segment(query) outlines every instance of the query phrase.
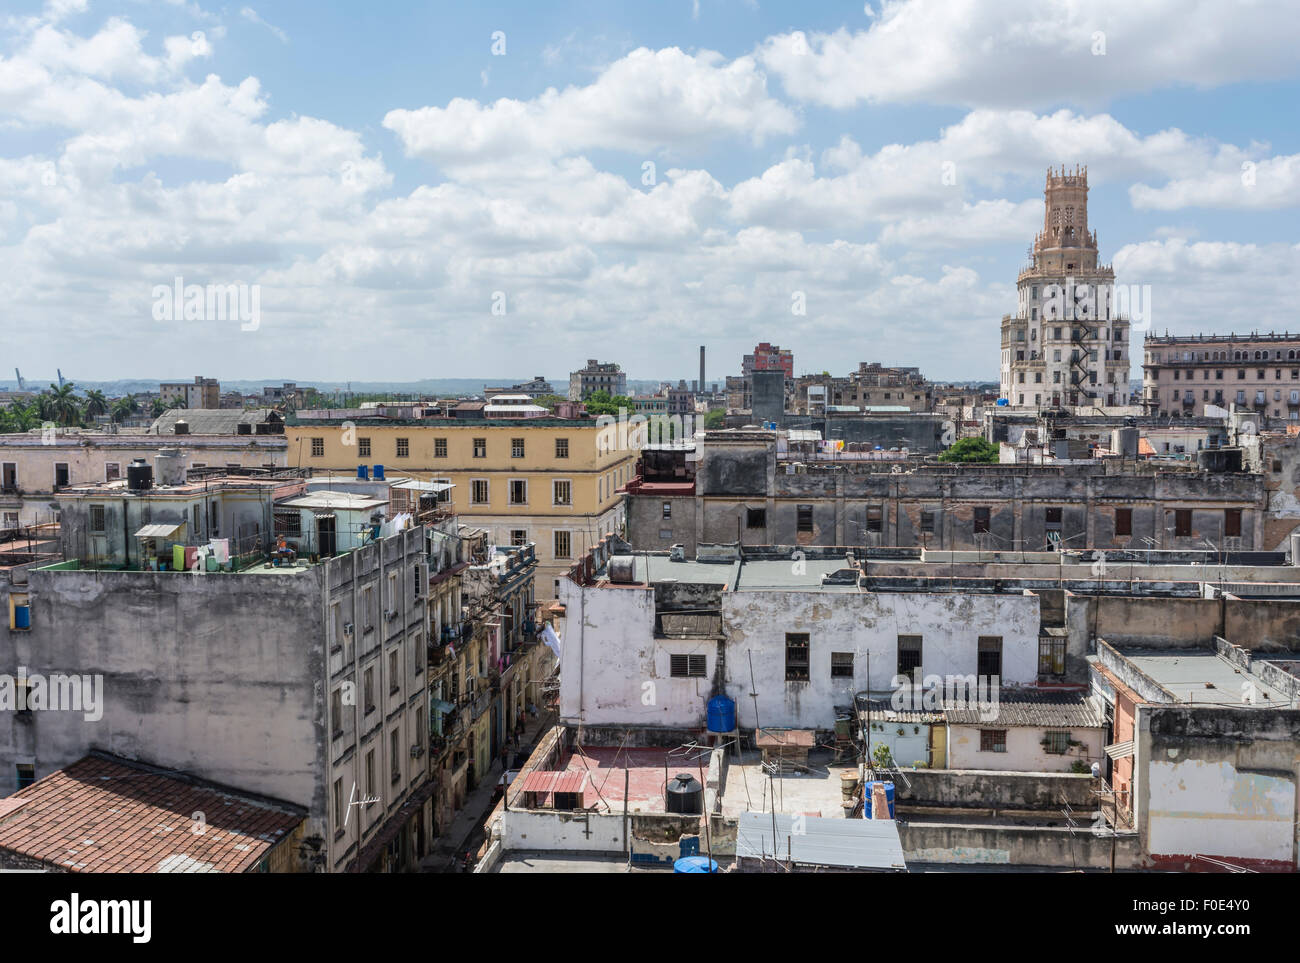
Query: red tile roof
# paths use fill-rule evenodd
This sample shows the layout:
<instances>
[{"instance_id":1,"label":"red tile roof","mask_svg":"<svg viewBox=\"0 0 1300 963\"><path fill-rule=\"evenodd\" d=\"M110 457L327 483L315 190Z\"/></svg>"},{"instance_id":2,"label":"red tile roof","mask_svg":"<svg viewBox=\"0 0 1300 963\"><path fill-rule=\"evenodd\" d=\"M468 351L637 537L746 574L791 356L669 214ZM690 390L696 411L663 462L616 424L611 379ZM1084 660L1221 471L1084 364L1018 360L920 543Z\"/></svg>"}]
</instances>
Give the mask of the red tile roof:
<instances>
[{"instance_id":1,"label":"red tile roof","mask_svg":"<svg viewBox=\"0 0 1300 963\"><path fill-rule=\"evenodd\" d=\"M522 787L524 791L548 794L555 793L575 793L583 791L584 772L562 771L535 771L527 775Z\"/></svg>"},{"instance_id":2,"label":"red tile roof","mask_svg":"<svg viewBox=\"0 0 1300 963\"><path fill-rule=\"evenodd\" d=\"M21 806L0 814L0 848L71 872L247 872L306 818L305 810L249 796L187 777L95 753L43 778L5 800L22 800ZM203 813L201 825L193 814Z\"/></svg>"}]
</instances>

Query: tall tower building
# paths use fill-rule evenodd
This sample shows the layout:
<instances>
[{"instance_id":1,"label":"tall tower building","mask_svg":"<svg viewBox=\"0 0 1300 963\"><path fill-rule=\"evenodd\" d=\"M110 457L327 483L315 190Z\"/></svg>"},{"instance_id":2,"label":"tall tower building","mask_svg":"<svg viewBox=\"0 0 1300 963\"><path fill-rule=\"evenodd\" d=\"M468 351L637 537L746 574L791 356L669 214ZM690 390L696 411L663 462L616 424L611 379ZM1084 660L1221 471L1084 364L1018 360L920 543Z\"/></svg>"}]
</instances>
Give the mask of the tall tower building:
<instances>
[{"instance_id":1,"label":"tall tower building","mask_svg":"<svg viewBox=\"0 0 1300 963\"><path fill-rule=\"evenodd\" d=\"M1121 406L1129 401L1129 321L1114 312L1114 272L1110 265L1099 264L1097 233L1089 230L1087 210L1088 185L1086 167L1076 167L1074 172L1047 170L1044 223L1029 252L1030 261L1018 275L1018 306L1015 315L1004 315L1001 324L1001 395L1014 408Z\"/></svg>"}]
</instances>

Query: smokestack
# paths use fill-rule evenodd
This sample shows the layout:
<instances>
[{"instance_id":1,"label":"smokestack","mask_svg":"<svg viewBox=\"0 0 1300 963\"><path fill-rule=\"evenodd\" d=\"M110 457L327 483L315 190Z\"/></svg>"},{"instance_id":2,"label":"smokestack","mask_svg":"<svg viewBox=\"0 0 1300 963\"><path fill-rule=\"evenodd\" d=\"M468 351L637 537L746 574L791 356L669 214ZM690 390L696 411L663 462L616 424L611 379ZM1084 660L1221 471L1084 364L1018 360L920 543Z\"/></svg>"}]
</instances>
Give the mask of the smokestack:
<instances>
[{"instance_id":1,"label":"smokestack","mask_svg":"<svg viewBox=\"0 0 1300 963\"><path fill-rule=\"evenodd\" d=\"M700 351L699 390L703 394L705 390L705 346L701 344Z\"/></svg>"}]
</instances>

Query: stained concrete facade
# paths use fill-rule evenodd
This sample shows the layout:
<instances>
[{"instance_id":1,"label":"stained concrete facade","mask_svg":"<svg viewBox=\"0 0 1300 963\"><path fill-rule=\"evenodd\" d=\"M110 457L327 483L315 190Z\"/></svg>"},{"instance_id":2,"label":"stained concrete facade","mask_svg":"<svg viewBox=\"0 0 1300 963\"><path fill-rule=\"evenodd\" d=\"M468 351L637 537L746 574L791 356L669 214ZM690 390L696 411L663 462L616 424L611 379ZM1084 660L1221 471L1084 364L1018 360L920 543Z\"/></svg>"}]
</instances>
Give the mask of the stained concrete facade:
<instances>
[{"instance_id":1,"label":"stained concrete facade","mask_svg":"<svg viewBox=\"0 0 1300 963\"><path fill-rule=\"evenodd\" d=\"M694 515L694 540L675 530L673 540L686 546L737 541L747 545L900 546L989 551L1041 551L1062 543L1066 548L1204 549L1206 540L1233 549L1258 549L1281 534L1276 525L1265 535L1266 498L1263 475L1243 472L1213 473L1193 469L1103 462L1067 466L899 464L825 460L802 462L778 454L775 432L739 430L708 432L700 441L692 511L679 501L629 493L629 540L636 549L657 550L666 547L654 516L671 500L671 514L683 520ZM643 497L660 503L650 507L637 503Z\"/></svg>"}]
</instances>

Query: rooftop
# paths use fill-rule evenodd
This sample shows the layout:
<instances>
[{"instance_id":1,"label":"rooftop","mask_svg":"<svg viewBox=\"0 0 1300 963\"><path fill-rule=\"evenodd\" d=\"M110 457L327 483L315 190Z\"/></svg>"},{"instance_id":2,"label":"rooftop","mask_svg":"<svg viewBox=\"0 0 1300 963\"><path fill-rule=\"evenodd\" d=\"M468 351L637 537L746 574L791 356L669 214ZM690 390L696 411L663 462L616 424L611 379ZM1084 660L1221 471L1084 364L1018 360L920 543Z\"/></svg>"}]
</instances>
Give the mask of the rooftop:
<instances>
[{"instance_id":1,"label":"rooftop","mask_svg":"<svg viewBox=\"0 0 1300 963\"><path fill-rule=\"evenodd\" d=\"M1182 704L1217 705L1231 707L1286 708L1292 705L1289 696L1253 670L1245 669L1211 649L1183 650L1147 649L1120 649L1121 656ZM1292 659L1297 657L1289 653L1277 653L1277 659Z\"/></svg>"},{"instance_id":2,"label":"rooftop","mask_svg":"<svg viewBox=\"0 0 1300 963\"><path fill-rule=\"evenodd\" d=\"M41 779L7 799L0 813L0 848L66 871L131 873L160 872L245 872L255 867L275 845L289 836L306 819L306 812L294 806L260 798L176 773L96 753ZM194 813L203 813L204 832L195 832Z\"/></svg>"}]
</instances>

